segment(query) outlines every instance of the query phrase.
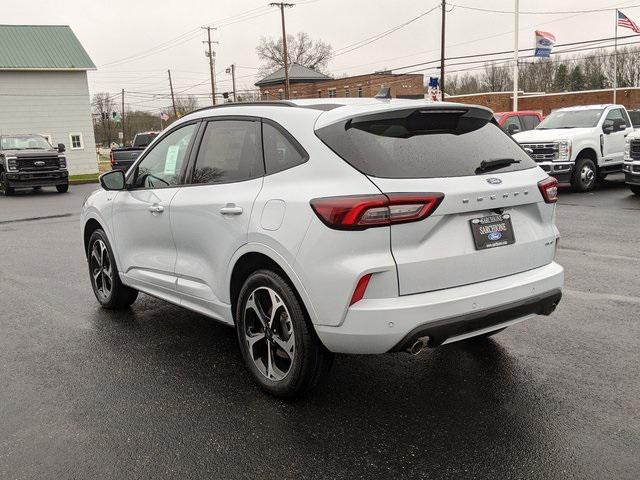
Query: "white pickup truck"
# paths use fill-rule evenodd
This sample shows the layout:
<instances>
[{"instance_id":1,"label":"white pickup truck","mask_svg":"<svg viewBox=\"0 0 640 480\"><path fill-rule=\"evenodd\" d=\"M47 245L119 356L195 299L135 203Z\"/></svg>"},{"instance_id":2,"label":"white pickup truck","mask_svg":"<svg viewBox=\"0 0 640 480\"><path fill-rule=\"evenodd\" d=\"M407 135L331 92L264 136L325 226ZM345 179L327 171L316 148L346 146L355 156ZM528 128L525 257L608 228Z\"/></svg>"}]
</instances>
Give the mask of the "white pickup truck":
<instances>
[{"instance_id":1,"label":"white pickup truck","mask_svg":"<svg viewBox=\"0 0 640 480\"><path fill-rule=\"evenodd\" d=\"M625 152L625 138L634 130L627 111L623 105L604 104L600 105L579 106L564 108L553 111L533 130L514 134L513 137L548 174L555 177L560 183L570 183L574 191L589 191L595 187L596 182L605 178L607 174L622 171Z\"/></svg>"}]
</instances>

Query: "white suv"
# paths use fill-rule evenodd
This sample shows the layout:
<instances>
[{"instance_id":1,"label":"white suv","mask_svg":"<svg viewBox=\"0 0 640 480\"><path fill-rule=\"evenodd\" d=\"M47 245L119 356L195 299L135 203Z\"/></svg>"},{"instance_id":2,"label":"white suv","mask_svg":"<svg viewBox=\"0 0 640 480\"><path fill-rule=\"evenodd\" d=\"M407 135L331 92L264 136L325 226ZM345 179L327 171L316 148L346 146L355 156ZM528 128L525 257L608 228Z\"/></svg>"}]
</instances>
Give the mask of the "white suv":
<instances>
[{"instance_id":1,"label":"white suv","mask_svg":"<svg viewBox=\"0 0 640 480\"><path fill-rule=\"evenodd\" d=\"M92 194L83 206L82 229L92 285L98 301L106 308L127 308L141 291L236 327L239 344L248 369L264 389L278 396L294 396L314 386L331 364L332 352L370 354L420 350L475 336L486 336L539 314L549 315L560 301L564 270L554 260L559 232L554 224L557 184L498 126L487 108L445 103L433 104L410 100L338 99L227 105L201 110L182 118L160 135L127 172L113 171L101 176L102 189Z\"/></svg>"}]
</instances>

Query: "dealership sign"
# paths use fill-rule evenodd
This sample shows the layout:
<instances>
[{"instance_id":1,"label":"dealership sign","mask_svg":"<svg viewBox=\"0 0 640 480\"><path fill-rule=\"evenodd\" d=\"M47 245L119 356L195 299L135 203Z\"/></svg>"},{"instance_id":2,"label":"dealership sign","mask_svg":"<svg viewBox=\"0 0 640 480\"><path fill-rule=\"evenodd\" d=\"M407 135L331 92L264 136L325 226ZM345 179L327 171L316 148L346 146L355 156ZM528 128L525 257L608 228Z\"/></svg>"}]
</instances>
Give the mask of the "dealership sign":
<instances>
[{"instance_id":1,"label":"dealership sign","mask_svg":"<svg viewBox=\"0 0 640 480\"><path fill-rule=\"evenodd\" d=\"M542 31L535 31L536 40L535 57L549 57L552 49L556 41L556 39L554 35L550 33Z\"/></svg>"}]
</instances>

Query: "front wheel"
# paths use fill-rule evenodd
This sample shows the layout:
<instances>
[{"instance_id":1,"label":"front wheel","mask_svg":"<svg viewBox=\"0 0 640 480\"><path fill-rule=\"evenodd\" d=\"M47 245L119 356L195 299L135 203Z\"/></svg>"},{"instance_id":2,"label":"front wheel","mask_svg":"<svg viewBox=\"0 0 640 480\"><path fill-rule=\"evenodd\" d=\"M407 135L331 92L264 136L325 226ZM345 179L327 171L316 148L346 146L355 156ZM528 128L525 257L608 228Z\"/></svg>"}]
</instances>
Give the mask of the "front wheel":
<instances>
[{"instance_id":1,"label":"front wheel","mask_svg":"<svg viewBox=\"0 0 640 480\"><path fill-rule=\"evenodd\" d=\"M104 309L123 309L129 307L136 299L138 294L137 290L128 287L121 282L114 256L107 238L103 230L97 228L91 236L89 242L87 255L91 284L96 298Z\"/></svg>"},{"instance_id":2,"label":"front wheel","mask_svg":"<svg viewBox=\"0 0 640 480\"><path fill-rule=\"evenodd\" d=\"M269 270L259 270L248 277L241 290L236 309L236 328L239 345L245 364L261 388L272 395L284 398L295 397L315 387L330 368L334 356L320 343L298 299L289 284L278 274Z\"/></svg>"},{"instance_id":3,"label":"front wheel","mask_svg":"<svg viewBox=\"0 0 640 480\"><path fill-rule=\"evenodd\" d=\"M636 195L640 196L640 185L629 185L630 188L632 192Z\"/></svg>"},{"instance_id":4,"label":"front wheel","mask_svg":"<svg viewBox=\"0 0 640 480\"><path fill-rule=\"evenodd\" d=\"M597 170L594 162L588 158L579 158L576 162L571 179L571 185L574 191L581 192L591 191L595 186L597 177Z\"/></svg>"},{"instance_id":5,"label":"front wheel","mask_svg":"<svg viewBox=\"0 0 640 480\"><path fill-rule=\"evenodd\" d=\"M64 184L62 185L56 185L56 188L59 193L65 193L68 191L69 187L69 185L68 184Z\"/></svg>"}]
</instances>

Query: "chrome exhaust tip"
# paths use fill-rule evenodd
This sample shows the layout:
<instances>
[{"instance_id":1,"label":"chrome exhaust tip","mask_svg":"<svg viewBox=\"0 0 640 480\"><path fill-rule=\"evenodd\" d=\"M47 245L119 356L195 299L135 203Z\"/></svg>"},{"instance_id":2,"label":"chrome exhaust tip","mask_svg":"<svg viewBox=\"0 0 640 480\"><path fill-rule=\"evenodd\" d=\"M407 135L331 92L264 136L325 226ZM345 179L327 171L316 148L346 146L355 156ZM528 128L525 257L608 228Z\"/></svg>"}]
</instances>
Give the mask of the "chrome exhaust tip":
<instances>
[{"instance_id":1,"label":"chrome exhaust tip","mask_svg":"<svg viewBox=\"0 0 640 480\"><path fill-rule=\"evenodd\" d=\"M415 356L421 353L427 345L427 343L429 339L429 337L420 337L412 344L406 349L407 352Z\"/></svg>"}]
</instances>

